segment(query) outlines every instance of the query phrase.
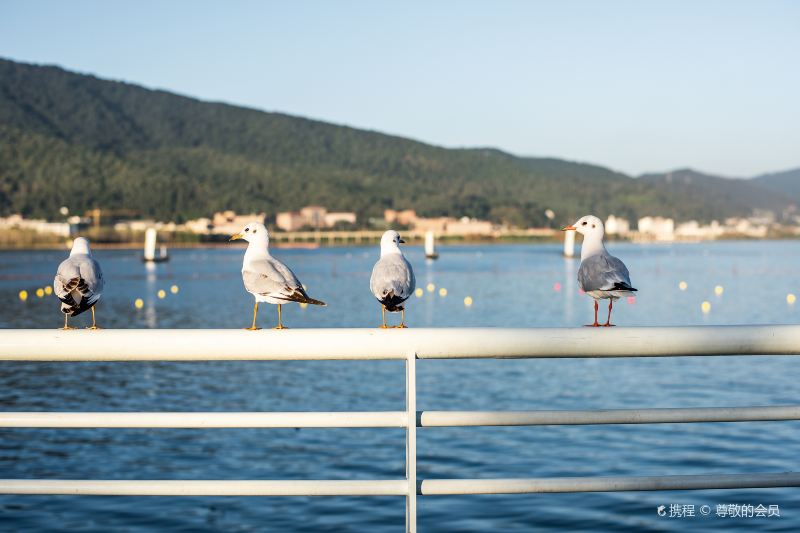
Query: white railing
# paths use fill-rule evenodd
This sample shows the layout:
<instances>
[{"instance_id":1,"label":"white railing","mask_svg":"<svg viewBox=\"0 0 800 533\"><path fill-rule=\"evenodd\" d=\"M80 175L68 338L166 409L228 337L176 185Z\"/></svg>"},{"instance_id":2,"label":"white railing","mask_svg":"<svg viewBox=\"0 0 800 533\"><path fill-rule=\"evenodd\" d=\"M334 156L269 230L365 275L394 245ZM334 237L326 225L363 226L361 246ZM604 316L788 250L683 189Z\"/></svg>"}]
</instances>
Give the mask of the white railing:
<instances>
[{"instance_id":1,"label":"white railing","mask_svg":"<svg viewBox=\"0 0 800 533\"><path fill-rule=\"evenodd\" d=\"M85 331L5 330L0 335L0 361L43 361L360 360L396 359L406 361L406 407L405 411L367 412L143 412L132 413L0 412L0 428L273 428L390 427L406 429L406 479L378 480L72 480L16 479L0 480L0 494L21 494L271 496L393 495L406 497L407 531L416 531L416 495L760 488L800 486L800 472L707 475L494 479L431 479L418 482L416 470L416 432L418 427L681 423L800 420L800 406L727 407L705 408L485 412L465 411L416 411L416 359L498 358L628 357L800 355L800 326L733 326L713 327L522 329L495 328L382 330L376 329L322 329L248 332L232 330L116 330Z\"/></svg>"}]
</instances>

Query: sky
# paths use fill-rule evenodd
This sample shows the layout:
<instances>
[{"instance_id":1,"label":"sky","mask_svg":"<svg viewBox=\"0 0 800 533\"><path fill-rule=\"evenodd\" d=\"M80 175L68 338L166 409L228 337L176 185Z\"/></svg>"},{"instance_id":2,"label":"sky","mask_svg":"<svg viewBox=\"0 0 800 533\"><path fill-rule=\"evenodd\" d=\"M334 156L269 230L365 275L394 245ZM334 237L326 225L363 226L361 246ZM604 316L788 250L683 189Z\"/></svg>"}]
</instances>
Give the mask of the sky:
<instances>
[{"instance_id":1,"label":"sky","mask_svg":"<svg viewBox=\"0 0 800 533\"><path fill-rule=\"evenodd\" d=\"M800 1L761 1L583 2L328 1L262 2L145 1L129 2L0 0L0 56L20 61L47 64L201 98L291 114L394 134L448 147L492 146L523 156L552 157L595 163L633 175L689 167L717 175L740 177L800 167Z\"/></svg>"}]
</instances>

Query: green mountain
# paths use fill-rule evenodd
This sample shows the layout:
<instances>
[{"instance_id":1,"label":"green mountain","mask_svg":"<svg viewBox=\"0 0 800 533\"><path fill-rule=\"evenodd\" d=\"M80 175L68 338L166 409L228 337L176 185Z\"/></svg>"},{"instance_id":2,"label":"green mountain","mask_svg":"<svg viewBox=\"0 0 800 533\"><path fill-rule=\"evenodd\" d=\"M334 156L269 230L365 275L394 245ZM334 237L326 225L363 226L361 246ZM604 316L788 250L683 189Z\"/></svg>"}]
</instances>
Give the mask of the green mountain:
<instances>
[{"instance_id":1,"label":"green mountain","mask_svg":"<svg viewBox=\"0 0 800 533\"><path fill-rule=\"evenodd\" d=\"M798 203L797 197L793 197L780 190L764 186L760 180L724 178L705 174L689 169L680 169L668 173L643 175L639 179L661 190L668 190L677 195L686 199L686 204L681 207L685 210L703 210L707 218L722 219L733 214L749 213L754 210L771 211L780 214Z\"/></svg>"},{"instance_id":2,"label":"green mountain","mask_svg":"<svg viewBox=\"0 0 800 533\"><path fill-rule=\"evenodd\" d=\"M753 179L754 182L763 187L791 197L794 201L800 203L800 168L782 172L767 174L759 176Z\"/></svg>"},{"instance_id":3,"label":"green mountain","mask_svg":"<svg viewBox=\"0 0 800 533\"><path fill-rule=\"evenodd\" d=\"M227 209L273 213L318 203L331 209L356 211L361 220L382 215L384 208L413 208L423 215L465 215L524 225L544 225L546 208L556 211L558 222L566 222L586 213L615 214L633 218L647 214L706 220L721 215L746 214L756 206L747 190L737 202L692 188L675 187L652 179L637 179L597 166L552 159L518 157L493 149L446 149L402 138L297 117L214 103L70 72L54 66L37 66L0 59L0 214L19 212L27 216L56 217L59 207L66 204L74 214L93 207L137 209L143 216L179 221ZM778 209L789 201L779 197L769 204Z\"/></svg>"}]
</instances>

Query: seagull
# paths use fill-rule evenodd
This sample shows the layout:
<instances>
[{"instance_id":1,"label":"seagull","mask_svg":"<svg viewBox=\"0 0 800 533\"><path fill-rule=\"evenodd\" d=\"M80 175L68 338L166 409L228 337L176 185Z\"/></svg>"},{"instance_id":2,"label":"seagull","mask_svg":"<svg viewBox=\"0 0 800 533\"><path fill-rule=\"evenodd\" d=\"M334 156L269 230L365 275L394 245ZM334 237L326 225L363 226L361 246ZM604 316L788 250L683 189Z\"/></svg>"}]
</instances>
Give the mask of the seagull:
<instances>
[{"instance_id":1,"label":"seagull","mask_svg":"<svg viewBox=\"0 0 800 533\"><path fill-rule=\"evenodd\" d=\"M607 322L602 326L609 327L614 325L610 323L613 302L621 297L631 295L638 290L631 286L629 271L622 261L608 253L603 242L604 232L603 222L597 217L589 215L581 218L573 225L564 227L563 231L573 230L584 235L581 250L581 262L578 272L578 282L581 289L594 299L594 323L588 326L596 327L600 326L597 319L598 311L598 299L609 299Z\"/></svg>"},{"instance_id":2,"label":"seagull","mask_svg":"<svg viewBox=\"0 0 800 533\"><path fill-rule=\"evenodd\" d=\"M387 328L385 311L394 312L401 311L401 322L398 328L406 328L404 321L404 308L403 304L415 291L415 279L412 267L405 257L400 249L399 244L404 243L397 231L389 230L384 233L381 239L381 256L373 269L370 281L370 288L372 293L382 306L382 330Z\"/></svg>"},{"instance_id":3,"label":"seagull","mask_svg":"<svg viewBox=\"0 0 800 533\"><path fill-rule=\"evenodd\" d=\"M253 222L244 227L242 231L232 236L229 241L244 239L249 243L244 256L242 275L245 289L255 297L252 325L247 330L257 330L256 319L259 303L264 302L277 305L278 313L278 325L273 329L286 329L282 323L281 306L286 303L293 302L325 306L324 302L309 297L302 285L293 272L284 264L270 255L269 250L269 237L267 228L261 223Z\"/></svg>"},{"instance_id":4,"label":"seagull","mask_svg":"<svg viewBox=\"0 0 800 533\"><path fill-rule=\"evenodd\" d=\"M92 325L89 329L95 330L100 328L96 325L94 306L101 297L104 285L103 275L99 264L92 256L88 239L79 237L74 240L69 257L59 265L54 280L54 291L61 303L61 311L65 316L63 330L76 329L68 325L68 318L82 313L88 309L92 311Z\"/></svg>"}]
</instances>

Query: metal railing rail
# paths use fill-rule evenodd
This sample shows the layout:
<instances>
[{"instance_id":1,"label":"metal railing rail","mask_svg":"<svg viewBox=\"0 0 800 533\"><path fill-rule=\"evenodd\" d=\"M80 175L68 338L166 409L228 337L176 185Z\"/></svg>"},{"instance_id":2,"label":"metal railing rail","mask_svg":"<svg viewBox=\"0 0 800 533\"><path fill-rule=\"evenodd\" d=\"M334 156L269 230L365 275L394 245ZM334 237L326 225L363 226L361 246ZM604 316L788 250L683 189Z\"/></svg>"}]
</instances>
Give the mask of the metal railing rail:
<instances>
[{"instance_id":1,"label":"metal railing rail","mask_svg":"<svg viewBox=\"0 0 800 533\"><path fill-rule=\"evenodd\" d=\"M416 359L727 356L800 355L800 326L775 326L681 327L592 329L578 328L468 328L389 330L367 329L322 329L250 332L225 330L114 330L86 331L11 330L0 333L0 360L16 361L381 360L404 360L406 375L406 407L405 411L357 412L0 412L0 428L355 428L406 428L406 479L372 480L76 480L14 479L0 480L0 494L18 494L272 496L392 495L405 497L407 531L416 531L416 495L671 490L754 488L800 486L800 472L572 478L491 479L417 479L416 430L425 427L682 423L800 420L800 406L764 406L596 410L480 411L416 411Z\"/></svg>"},{"instance_id":2,"label":"metal railing rail","mask_svg":"<svg viewBox=\"0 0 800 533\"><path fill-rule=\"evenodd\" d=\"M442 427L635 424L735 422L800 420L800 406L765 406L758 407L668 408L599 410L482 411L416 411L416 420L409 423L407 411L349 412L8 412L0 412L0 428L192 428L196 429L225 428L371 428Z\"/></svg>"},{"instance_id":3,"label":"metal railing rail","mask_svg":"<svg viewBox=\"0 0 800 533\"><path fill-rule=\"evenodd\" d=\"M779 326L734 326L591 328L423 328L381 330L377 328L262 330L257 332L238 330L103 330L94 331L6 330L0 334L0 360L35 361L124 361L279 360L406 360L411 353L419 359L501 358L541 358L632 357L800 355L800 326L783 325ZM66 342L81 336L82 343Z\"/></svg>"}]
</instances>

